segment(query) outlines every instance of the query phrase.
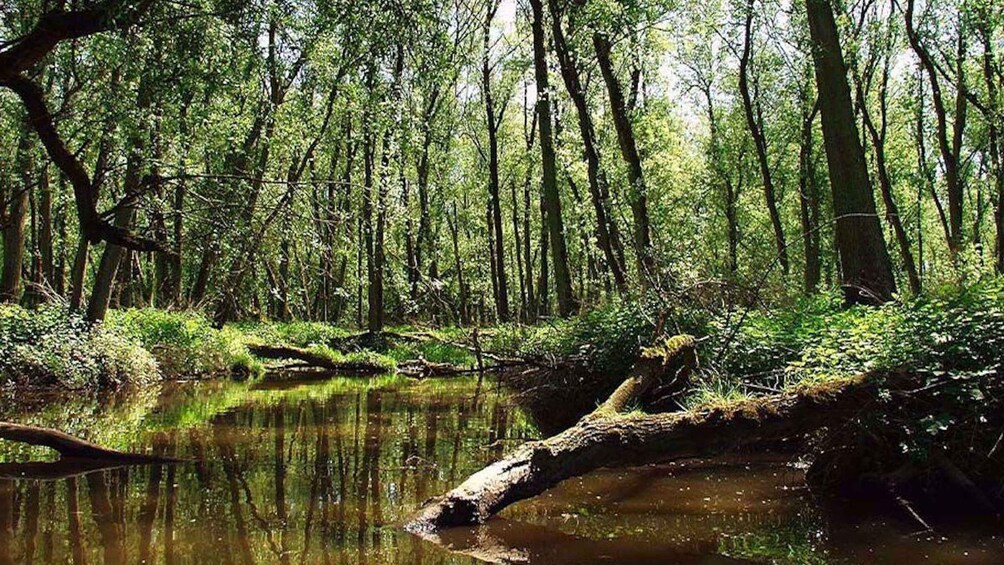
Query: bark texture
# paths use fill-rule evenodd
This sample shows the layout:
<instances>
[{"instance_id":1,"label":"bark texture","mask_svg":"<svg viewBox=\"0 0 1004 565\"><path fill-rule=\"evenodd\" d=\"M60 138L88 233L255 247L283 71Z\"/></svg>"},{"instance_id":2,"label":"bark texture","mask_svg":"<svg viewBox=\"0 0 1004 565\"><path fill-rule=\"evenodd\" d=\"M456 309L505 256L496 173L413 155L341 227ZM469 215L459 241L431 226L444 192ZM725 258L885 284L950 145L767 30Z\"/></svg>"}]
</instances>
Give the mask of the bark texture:
<instances>
[{"instance_id":1,"label":"bark texture","mask_svg":"<svg viewBox=\"0 0 1004 565\"><path fill-rule=\"evenodd\" d=\"M873 191L869 180L864 153L857 130L847 76L847 67L843 59L834 12L829 0L806 0L807 11L818 90L821 121L829 171L836 227L836 241L839 253L844 294L848 303L882 303L891 300L896 291L896 285L887 248L877 214Z\"/></svg>"}]
</instances>

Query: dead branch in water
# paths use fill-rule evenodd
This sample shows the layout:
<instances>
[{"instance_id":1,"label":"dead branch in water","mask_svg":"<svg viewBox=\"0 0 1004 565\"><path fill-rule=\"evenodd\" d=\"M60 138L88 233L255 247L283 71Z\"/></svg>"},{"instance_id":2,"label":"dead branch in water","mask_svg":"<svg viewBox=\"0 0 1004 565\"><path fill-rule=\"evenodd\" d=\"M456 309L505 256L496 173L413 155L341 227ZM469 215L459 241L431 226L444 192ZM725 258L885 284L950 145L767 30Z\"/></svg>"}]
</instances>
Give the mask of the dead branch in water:
<instances>
[{"instance_id":1,"label":"dead branch in water","mask_svg":"<svg viewBox=\"0 0 1004 565\"><path fill-rule=\"evenodd\" d=\"M126 452L109 449L89 442L54 429L22 425L8 422L0 422L0 439L9 441L50 448L58 452L63 459L86 460L101 462L112 462L120 464L147 464L177 462L181 460L161 456Z\"/></svg>"}]
</instances>

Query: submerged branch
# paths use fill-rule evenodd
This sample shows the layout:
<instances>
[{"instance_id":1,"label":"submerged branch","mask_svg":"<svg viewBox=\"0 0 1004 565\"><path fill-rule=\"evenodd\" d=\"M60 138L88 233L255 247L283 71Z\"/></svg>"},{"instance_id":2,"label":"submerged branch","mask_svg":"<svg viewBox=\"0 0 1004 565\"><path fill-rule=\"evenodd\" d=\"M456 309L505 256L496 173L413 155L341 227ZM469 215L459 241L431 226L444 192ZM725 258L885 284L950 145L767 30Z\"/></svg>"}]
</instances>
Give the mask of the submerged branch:
<instances>
[{"instance_id":1,"label":"submerged branch","mask_svg":"<svg viewBox=\"0 0 1004 565\"><path fill-rule=\"evenodd\" d=\"M0 440L4 440L38 446L48 447L58 452L63 459L111 462L122 464L143 464L177 462L181 460L162 456L125 452L106 448L54 429L22 425L8 422L0 422Z\"/></svg>"}]
</instances>

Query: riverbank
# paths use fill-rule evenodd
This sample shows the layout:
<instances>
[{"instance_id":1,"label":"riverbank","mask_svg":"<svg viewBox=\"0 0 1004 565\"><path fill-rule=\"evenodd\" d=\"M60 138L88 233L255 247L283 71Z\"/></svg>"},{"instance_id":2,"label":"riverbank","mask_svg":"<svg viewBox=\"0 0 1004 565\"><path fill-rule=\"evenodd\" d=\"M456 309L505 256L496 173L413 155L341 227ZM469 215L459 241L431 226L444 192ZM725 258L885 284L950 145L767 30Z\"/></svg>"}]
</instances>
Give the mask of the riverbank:
<instances>
[{"instance_id":1,"label":"riverbank","mask_svg":"<svg viewBox=\"0 0 1004 565\"><path fill-rule=\"evenodd\" d=\"M891 389L879 395L879 404L843 422L838 431L801 429L797 421L790 422L791 436L812 464L811 482L839 491L868 485L924 498L930 491L961 492L985 509L996 509L1004 485L1002 388L1004 360L1004 283L995 279L967 288L948 290L877 308L843 308L838 296L824 296L769 310L702 311L692 305L669 307L663 302L639 300L610 303L578 317L534 326L509 325L477 330L396 328L380 335L360 334L318 322L244 323L214 329L202 314L141 310L115 311L104 324L91 327L67 312L49 307L30 311L8 305L0 309L1 379L7 390L51 387L74 390L100 390L181 378L255 379L265 371L266 361L252 354L267 348L272 368L303 368L305 359L321 360L329 367L367 366L367 374L393 373L412 361L447 365L462 372L500 359L521 364L500 378L545 437L560 431L594 408L622 381L640 349L670 331L695 334L700 366L672 391L658 388L632 408L639 412L726 411L813 387L839 386L856 375L871 375L880 384L885 375L909 375L910 390ZM302 358L282 361L284 348Z\"/></svg>"},{"instance_id":2,"label":"riverbank","mask_svg":"<svg viewBox=\"0 0 1004 565\"><path fill-rule=\"evenodd\" d=\"M217 330L201 312L173 312L151 309L134 309L111 312L107 320L99 324L89 324L79 315L57 306L43 306L31 310L15 305L0 305L0 390L53 389L98 392L129 386L142 386L162 380L193 379L258 379L271 367L288 368L292 359L283 355L283 349L299 352L324 361L326 366L348 372L354 367L363 367L365 374L394 373L401 365L419 360L433 364L448 364L462 370L474 368L476 361L468 350L436 340L381 339L378 348L361 339L366 336L324 323L299 321L289 322L236 323ZM267 355L261 352L265 347L280 351Z\"/></svg>"}]
</instances>

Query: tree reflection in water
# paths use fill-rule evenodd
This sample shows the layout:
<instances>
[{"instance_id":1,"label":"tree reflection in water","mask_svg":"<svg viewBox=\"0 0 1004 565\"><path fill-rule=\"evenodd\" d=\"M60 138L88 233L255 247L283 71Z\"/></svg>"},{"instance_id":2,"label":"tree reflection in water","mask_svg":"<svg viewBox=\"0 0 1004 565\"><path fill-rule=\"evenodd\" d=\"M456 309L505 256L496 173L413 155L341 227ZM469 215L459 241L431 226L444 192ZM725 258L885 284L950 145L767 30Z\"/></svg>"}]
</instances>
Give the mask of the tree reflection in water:
<instances>
[{"instance_id":1,"label":"tree reflection in water","mask_svg":"<svg viewBox=\"0 0 1004 565\"><path fill-rule=\"evenodd\" d=\"M89 471L88 466L64 470L65 463L49 463L46 479L0 479L0 563L114 563L298 564L319 563L438 563L450 560L448 552L430 550L426 543L400 532L397 526L419 503L454 479L483 465L495 453L487 447L499 433L525 438L527 426L500 432L494 420L509 407L502 397L483 398L476 405L467 385L424 386L421 390L395 384L370 386L362 381L329 394L318 384L267 392L248 390L247 397L215 413L202 407L172 407L179 398L185 403L213 402L197 394L164 394L149 420L156 422L162 413L212 413L205 421L176 426L173 421L130 440L134 447L191 459L192 463ZM6 475L18 475L36 467L10 463L13 450L0 465Z\"/></svg>"},{"instance_id":2,"label":"tree reflection in water","mask_svg":"<svg viewBox=\"0 0 1004 565\"><path fill-rule=\"evenodd\" d=\"M505 517L482 528L445 532L430 542L402 532L399 526L426 498L443 491L533 434L524 417L490 387L478 388L475 381L336 380L260 391L246 385L203 383L169 387L156 399L144 395L139 423L112 434L107 423L129 410L128 399L97 406L68 402L61 413L44 413L36 423L72 427L107 444L191 459L176 465L103 469L75 462L25 464L25 453L0 445L0 497L0 565L57 563L122 565L135 563L247 565L269 563L288 565L373 563L428 564L486 561L552 563L631 562L732 563L720 554L760 556L836 553L865 556L877 541L858 547L823 517L802 492L787 488L799 484L799 473L778 465L755 469L652 467L634 471L602 472L568 482L547 495L507 510ZM997 556L977 546L964 548L986 561ZM919 544L918 556L931 549ZM893 528L887 537L901 539Z\"/></svg>"}]
</instances>

